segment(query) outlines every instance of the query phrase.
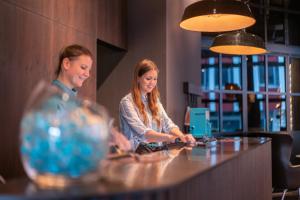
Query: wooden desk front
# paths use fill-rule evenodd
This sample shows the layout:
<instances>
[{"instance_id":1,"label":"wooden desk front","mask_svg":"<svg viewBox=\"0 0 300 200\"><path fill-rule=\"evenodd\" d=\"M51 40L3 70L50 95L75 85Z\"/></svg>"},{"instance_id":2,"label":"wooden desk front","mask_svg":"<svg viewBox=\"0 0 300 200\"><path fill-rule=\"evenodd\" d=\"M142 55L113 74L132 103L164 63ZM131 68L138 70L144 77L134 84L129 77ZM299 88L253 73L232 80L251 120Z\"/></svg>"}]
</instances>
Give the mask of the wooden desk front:
<instances>
[{"instance_id":1,"label":"wooden desk front","mask_svg":"<svg viewBox=\"0 0 300 200\"><path fill-rule=\"evenodd\" d=\"M0 198L11 199L89 199L93 198L102 199L166 199L174 200L179 199L202 199L207 200L211 199L250 200L261 200L272 199L271 144L271 140L264 138L241 138L233 142L219 142L216 146L210 147L201 147L174 149L167 151L157 152L152 155L146 155L142 157L142 162L137 162L131 159L110 161L105 163L102 172L105 179L93 184L70 187L62 189L43 189L39 188L26 179L21 179L8 182L6 185L0 186ZM148 163L147 160L157 160Z\"/></svg>"}]
</instances>

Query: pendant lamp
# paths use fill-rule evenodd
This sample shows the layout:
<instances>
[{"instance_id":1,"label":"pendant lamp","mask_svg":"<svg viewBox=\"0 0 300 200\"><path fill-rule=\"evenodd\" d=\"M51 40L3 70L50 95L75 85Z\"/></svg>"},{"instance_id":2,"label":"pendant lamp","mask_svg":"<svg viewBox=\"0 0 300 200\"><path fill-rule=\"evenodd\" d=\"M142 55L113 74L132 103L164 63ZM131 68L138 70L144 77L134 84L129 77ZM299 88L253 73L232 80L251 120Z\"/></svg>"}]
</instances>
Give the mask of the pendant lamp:
<instances>
[{"instance_id":1,"label":"pendant lamp","mask_svg":"<svg viewBox=\"0 0 300 200\"><path fill-rule=\"evenodd\" d=\"M210 48L211 51L218 53L226 54L243 55L249 55L262 54L267 53L267 51L265 47L265 44L262 38L256 35L249 33L248 33L243 29L244 30L240 30L226 33L216 36L211 47Z\"/></svg>"},{"instance_id":2,"label":"pendant lamp","mask_svg":"<svg viewBox=\"0 0 300 200\"><path fill-rule=\"evenodd\" d=\"M222 32L236 30L248 27L254 24L256 21L252 15L249 5L241 0L203 0L192 4L185 8L185 9L180 25L181 28L192 31L207 32Z\"/></svg>"}]
</instances>

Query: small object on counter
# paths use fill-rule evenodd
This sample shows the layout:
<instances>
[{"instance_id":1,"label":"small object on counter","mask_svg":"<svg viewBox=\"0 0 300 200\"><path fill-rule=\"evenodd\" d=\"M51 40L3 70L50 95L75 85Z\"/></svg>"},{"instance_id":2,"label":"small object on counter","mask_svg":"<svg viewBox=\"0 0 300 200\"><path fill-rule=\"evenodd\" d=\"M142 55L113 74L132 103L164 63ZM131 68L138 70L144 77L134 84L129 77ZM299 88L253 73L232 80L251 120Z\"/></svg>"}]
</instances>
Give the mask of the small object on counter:
<instances>
[{"instance_id":1,"label":"small object on counter","mask_svg":"<svg viewBox=\"0 0 300 200\"><path fill-rule=\"evenodd\" d=\"M207 147L216 146L218 141L216 138L212 137L203 137L196 142L196 146L203 146Z\"/></svg>"},{"instance_id":2,"label":"small object on counter","mask_svg":"<svg viewBox=\"0 0 300 200\"><path fill-rule=\"evenodd\" d=\"M159 151L163 150L167 150L167 146L165 145L161 145L157 143L147 143L141 142L135 151L135 153L142 154L143 154Z\"/></svg>"}]
</instances>

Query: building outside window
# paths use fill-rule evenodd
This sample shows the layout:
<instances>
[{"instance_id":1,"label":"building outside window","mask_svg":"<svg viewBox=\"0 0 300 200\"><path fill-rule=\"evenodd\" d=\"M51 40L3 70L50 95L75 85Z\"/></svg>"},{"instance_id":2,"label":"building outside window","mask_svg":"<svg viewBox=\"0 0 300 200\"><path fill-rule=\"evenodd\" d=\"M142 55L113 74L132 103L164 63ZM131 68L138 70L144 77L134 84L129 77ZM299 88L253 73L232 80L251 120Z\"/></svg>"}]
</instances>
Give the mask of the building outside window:
<instances>
[{"instance_id":1,"label":"building outside window","mask_svg":"<svg viewBox=\"0 0 300 200\"><path fill-rule=\"evenodd\" d=\"M211 113L212 131L217 132L230 132L267 131L271 132L286 131L300 131L299 123L300 115L300 26L296 23L300 21L300 3L296 0L292 1L256 0L250 4L252 12L257 20L256 24L248 29L247 32L256 34L263 38L266 42L269 53L265 55L256 55L246 56L217 54L208 50L213 38L212 34L202 35L202 42L203 46L201 54L202 55L201 76L201 89L203 94L201 106L208 107Z\"/></svg>"}]
</instances>

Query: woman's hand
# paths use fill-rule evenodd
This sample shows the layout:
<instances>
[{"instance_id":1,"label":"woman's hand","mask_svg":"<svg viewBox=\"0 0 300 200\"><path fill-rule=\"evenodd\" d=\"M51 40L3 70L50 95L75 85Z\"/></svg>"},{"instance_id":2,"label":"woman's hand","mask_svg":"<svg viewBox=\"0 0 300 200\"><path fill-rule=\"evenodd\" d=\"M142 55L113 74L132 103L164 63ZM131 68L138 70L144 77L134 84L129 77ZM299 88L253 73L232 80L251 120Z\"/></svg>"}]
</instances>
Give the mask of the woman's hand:
<instances>
[{"instance_id":1,"label":"woman's hand","mask_svg":"<svg viewBox=\"0 0 300 200\"><path fill-rule=\"evenodd\" d=\"M175 136L180 138L181 141L187 143L195 143L196 141L194 137L190 134L184 134L177 128L173 128L170 133Z\"/></svg>"},{"instance_id":2,"label":"woman's hand","mask_svg":"<svg viewBox=\"0 0 300 200\"><path fill-rule=\"evenodd\" d=\"M195 143L196 141L194 137L190 134L181 134L179 137L182 142L187 143Z\"/></svg>"},{"instance_id":3,"label":"woman's hand","mask_svg":"<svg viewBox=\"0 0 300 200\"><path fill-rule=\"evenodd\" d=\"M187 142L191 143L195 143L196 141L194 137L193 138L192 134L185 134L184 137L186 141Z\"/></svg>"}]
</instances>

